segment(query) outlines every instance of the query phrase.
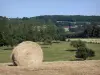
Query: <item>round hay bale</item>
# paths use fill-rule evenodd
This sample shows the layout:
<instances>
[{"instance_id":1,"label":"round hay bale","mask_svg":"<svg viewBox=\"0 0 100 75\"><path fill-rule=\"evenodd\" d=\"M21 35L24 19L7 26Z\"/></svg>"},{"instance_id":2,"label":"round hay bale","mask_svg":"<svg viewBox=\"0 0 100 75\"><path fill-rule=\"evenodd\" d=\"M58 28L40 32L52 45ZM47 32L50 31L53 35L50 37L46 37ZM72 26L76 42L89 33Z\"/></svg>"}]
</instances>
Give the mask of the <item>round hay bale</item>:
<instances>
[{"instance_id":1,"label":"round hay bale","mask_svg":"<svg viewBox=\"0 0 100 75\"><path fill-rule=\"evenodd\" d=\"M43 59L43 53L41 48L37 43L29 41L24 41L26 42L23 42L17 45L13 50L11 56L12 60L14 65L19 66L21 66L34 67L38 66L42 63Z\"/></svg>"}]
</instances>

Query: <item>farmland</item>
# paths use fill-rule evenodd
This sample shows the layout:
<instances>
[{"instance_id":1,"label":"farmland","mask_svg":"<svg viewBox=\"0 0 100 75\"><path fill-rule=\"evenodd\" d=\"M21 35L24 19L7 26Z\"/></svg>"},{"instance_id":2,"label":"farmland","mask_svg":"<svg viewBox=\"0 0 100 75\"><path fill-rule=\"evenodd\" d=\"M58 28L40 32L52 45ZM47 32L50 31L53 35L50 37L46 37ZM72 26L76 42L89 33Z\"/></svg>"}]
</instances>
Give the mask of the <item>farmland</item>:
<instances>
[{"instance_id":1,"label":"farmland","mask_svg":"<svg viewBox=\"0 0 100 75\"><path fill-rule=\"evenodd\" d=\"M92 58L88 58L88 60L82 61L76 61L75 55L76 49L71 46L70 47L70 42L63 42L61 41L57 43L53 43L52 45L44 45L42 44L41 46L43 50L44 56L44 62L37 68L32 68L17 66L18 67L14 66L8 66L13 64L7 62L11 62L10 55L12 51L12 48L9 46L4 46L0 47L0 74L3 75L29 75L27 74L32 75L99 75L100 73L99 71L100 67L100 44L92 43L88 43L86 44L88 48L90 48L94 50L96 56ZM92 59L94 60L91 60Z\"/></svg>"},{"instance_id":2,"label":"farmland","mask_svg":"<svg viewBox=\"0 0 100 75\"><path fill-rule=\"evenodd\" d=\"M74 50L76 49L70 46L70 42L62 42L62 41L59 43L54 43L51 45L41 45L42 48L44 53L44 61L72 61L76 60L75 56L75 52L77 52ZM11 47L9 47L3 46L5 47L0 47L0 63L4 63L12 61L10 60L10 56L12 49L11 51ZM92 58L87 58L90 60L91 59L95 60L99 60L100 58L100 44L91 43L87 43L87 47L92 49L96 52L95 53L96 56Z\"/></svg>"},{"instance_id":3,"label":"farmland","mask_svg":"<svg viewBox=\"0 0 100 75\"><path fill-rule=\"evenodd\" d=\"M100 70L99 72L100 68L100 60L87 60L85 61L66 61L52 62L46 62L42 63L40 67L38 68L30 68L22 67L18 67L12 66L14 67L8 66L6 66L12 63L6 63L0 64L1 68L0 66L0 74L3 75L100 75Z\"/></svg>"},{"instance_id":4,"label":"farmland","mask_svg":"<svg viewBox=\"0 0 100 75\"><path fill-rule=\"evenodd\" d=\"M97 39L93 38L72 38L70 39L66 39L66 41L70 40L71 41L79 40L89 43L93 43L100 44L100 38L95 38Z\"/></svg>"}]
</instances>

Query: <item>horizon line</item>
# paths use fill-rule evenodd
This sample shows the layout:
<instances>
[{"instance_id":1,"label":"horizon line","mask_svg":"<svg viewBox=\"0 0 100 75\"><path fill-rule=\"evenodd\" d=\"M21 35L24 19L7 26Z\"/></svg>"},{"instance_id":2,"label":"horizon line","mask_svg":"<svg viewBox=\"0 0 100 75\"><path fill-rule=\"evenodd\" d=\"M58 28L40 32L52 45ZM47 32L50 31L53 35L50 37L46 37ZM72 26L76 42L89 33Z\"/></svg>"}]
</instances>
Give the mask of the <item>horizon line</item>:
<instances>
[{"instance_id":1,"label":"horizon line","mask_svg":"<svg viewBox=\"0 0 100 75\"><path fill-rule=\"evenodd\" d=\"M41 16L100 16L100 15L60 15L56 14L58 15L42 15L30 16L32 17L28 16L18 17L19 16L16 17L12 17L4 16L2 17L11 18L22 18L27 17L28 18ZM0 16L2 16L1 14Z\"/></svg>"}]
</instances>

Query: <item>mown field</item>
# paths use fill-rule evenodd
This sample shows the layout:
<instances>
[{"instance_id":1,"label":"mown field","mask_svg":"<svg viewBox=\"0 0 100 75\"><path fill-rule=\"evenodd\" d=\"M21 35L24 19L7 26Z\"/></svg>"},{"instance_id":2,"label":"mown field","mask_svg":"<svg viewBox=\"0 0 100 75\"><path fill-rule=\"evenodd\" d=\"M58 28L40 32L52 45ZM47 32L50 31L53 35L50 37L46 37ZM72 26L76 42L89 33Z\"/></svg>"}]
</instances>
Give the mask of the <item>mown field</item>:
<instances>
[{"instance_id":1,"label":"mown field","mask_svg":"<svg viewBox=\"0 0 100 75\"><path fill-rule=\"evenodd\" d=\"M100 44L100 38L68 38L70 39L66 39L66 41L71 40L69 41L74 41L79 40L89 43L93 43Z\"/></svg>"},{"instance_id":2,"label":"mown field","mask_svg":"<svg viewBox=\"0 0 100 75\"><path fill-rule=\"evenodd\" d=\"M44 53L44 61L70 61L68 60L72 61L75 60L75 51L76 53L75 48L71 47L69 42L61 42L59 43L54 43L51 45L41 45L42 48ZM0 47L0 63L6 63L12 61L10 60L10 56L12 49L9 47L3 46L5 47ZM96 56L92 58L87 58L90 60L91 59L95 60L99 60L100 58L100 44L97 44L89 43L88 42L87 47L93 49L95 52Z\"/></svg>"}]
</instances>

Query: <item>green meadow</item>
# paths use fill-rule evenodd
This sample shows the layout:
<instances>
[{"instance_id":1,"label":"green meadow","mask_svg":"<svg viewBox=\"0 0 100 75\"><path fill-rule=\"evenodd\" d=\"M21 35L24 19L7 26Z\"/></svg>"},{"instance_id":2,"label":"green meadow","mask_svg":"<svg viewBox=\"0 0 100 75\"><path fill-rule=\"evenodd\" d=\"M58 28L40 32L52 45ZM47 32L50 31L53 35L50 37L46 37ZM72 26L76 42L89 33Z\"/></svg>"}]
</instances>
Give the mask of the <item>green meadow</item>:
<instances>
[{"instance_id":1,"label":"green meadow","mask_svg":"<svg viewBox=\"0 0 100 75\"><path fill-rule=\"evenodd\" d=\"M76 60L75 55L76 49L70 46L70 42L62 42L62 41L59 43L54 43L51 45L41 45L41 46L43 50L44 57L44 61L72 61ZM0 63L4 63L11 62L10 56L12 51L12 48L11 47L3 46L4 47L0 47ZM87 47L93 49L95 52L95 57L89 58L88 59L88 60L92 60L90 59L95 60L99 60L100 58L100 44L87 43Z\"/></svg>"}]
</instances>

